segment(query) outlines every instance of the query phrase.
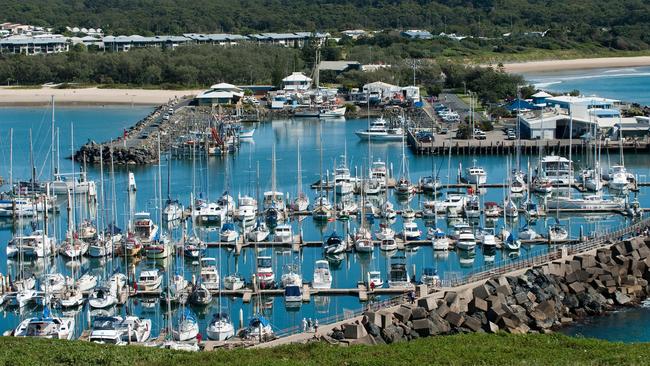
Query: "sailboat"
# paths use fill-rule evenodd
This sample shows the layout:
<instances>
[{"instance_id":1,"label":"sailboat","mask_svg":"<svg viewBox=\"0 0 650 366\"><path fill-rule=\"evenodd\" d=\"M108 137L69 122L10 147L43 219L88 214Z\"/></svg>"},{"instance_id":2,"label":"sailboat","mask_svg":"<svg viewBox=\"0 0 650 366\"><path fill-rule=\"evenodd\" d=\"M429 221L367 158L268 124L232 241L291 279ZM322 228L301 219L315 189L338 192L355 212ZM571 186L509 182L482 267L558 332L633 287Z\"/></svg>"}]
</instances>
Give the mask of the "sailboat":
<instances>
[{"instance_id":1,"label":"sailboat","mask_svg":"<svg viewBox=\"0 0 650 366\"><path fill-rule=\"evenodd\" d=\"M301 167L302 165L300 151L300 142L298 139L297 146L297 165L298 163L297 172L297 192L296 197L293 202L293 210L296 211L303 212L308 210L310 202L309 197L303 192L302 181L302 171Z\"/></svg>"},{"instance_id":2,"label":"sailboat","mask_svg":"<svg viewBox=\"0 0 650 366\"><path fill-rule=\"evenodd\" d=\"M234 336L234 327L231 320L229 316L226 312L216 312L213 316L206 330L207 335L209 339L213 340L222 341L226 340Z\"/></svg>"},{"instance_id":3,"label":"sailboat","mask_svg":"<svg viewBox=\"0 0 650 366\"><path fill-rule=\"evenodd\" d=\"M178 200L173 200L171 197L171 165L170 152L167 157L167 200L166 200L162 215L163 222L169 223L173 223L181 220L183 216L183 207Z\"/></svg>"},{"instance_id":4,"label":"sailboat","mask_svg":"<svg viewBox=\"0 0 650 366\"><path fill-rule=\"evenodd\" d=\"M331 205L327 196L326 189L324 193L323 170L323 146L322 137L321 136L320 146L320 162L319 164L320 168L319 195L316 199L313 206L312 215L313 220L318 221L327 221L332 218L334 214ZM322 134L322 124L319 125L320 131L320 137ZM325 186L329 185L328 181Z\"/></svg>"},{"instance_id":5,"label":"sailboat","mask_svg":"<svg viewBox=\"0 0 650 366\"><path fill-rule=\"evenodd\" d=\"M150 259L161 259L166 258L171 254L172 250L169 237L161 230L160 234L156 229L156 236L152 238L149 242L146 242L144 246L146 257ZM158 138L157 144L158 156L158 180L157 184L158 212L159 213L158 222L162 225L163 219L163 213L161 209L162 205L161 162L160 135ZM137 221L136 226L137 228Z\"/></svg>"},{"instance_id":6,"label":"sailboat","mask_svg":"<svg viewBox=\"0 0 650 366\"><path fill-rule=\"evenodd\" d=\"M276 190L276 154L275 145L273 145L272 152L272 164L271 191L267 191L263 193L264 198L263 205L266 220L270 227L274 227L279 223L283 222L285 218L284 217L286 207L285 205L284 194Z\"/></svg>"},{"instance_id":7,"label":"sailboat","mask_svg":"<svg viewBox=\"0 0 650 366\"><path fill-rule=\"evenodd\" d=\"M75 318L60 317L52 315L49 307L45 307L41 316L24 319L16 328L12 334L16 337L31 337L57 339L64 339L71 340L74 336Z\"/></svg>"},{"instance_id":8,"label":"sailboat","mask_svg":"<svg viewBox=\"0 0 650 366\"><path fill-rule=\"evenodd\" d=\"M411 195L415 193L415 186L411 182L409 178L408 171L407 161L405 151L405 139L403 134L402 137L402 173L399 179L396 184L395 189L395 194L402 197Z\"/></svg>"},{"instance_id":9,"label":"sailboat","mask_svg":"<svg viewBox=\"0 0 650 366\"><path fill-rule=\"evenodd\" d=\"M181 317L177 326L176 329L172 330L173 340L184 342L196 339L199 332L199 327L198 322L194 314L186 308L185 311Z\"/></svg>"}]
</instances>

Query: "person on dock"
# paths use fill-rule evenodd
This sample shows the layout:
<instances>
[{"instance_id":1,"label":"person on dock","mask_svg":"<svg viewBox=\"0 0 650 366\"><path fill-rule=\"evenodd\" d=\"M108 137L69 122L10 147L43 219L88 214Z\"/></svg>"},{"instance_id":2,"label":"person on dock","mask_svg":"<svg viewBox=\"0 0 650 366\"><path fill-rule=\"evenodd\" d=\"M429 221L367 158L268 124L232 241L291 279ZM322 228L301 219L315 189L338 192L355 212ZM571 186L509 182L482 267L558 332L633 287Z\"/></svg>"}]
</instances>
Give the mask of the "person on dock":
<instances>
[{"instance_id":1,"label":"person on dock","mask_svg":"<svg viewBox=\"0 0 650 366\"><path fill-rule=\"evenodd\" d=\"M319 322L318 324L318 319L315 319L314 322L314 337L316 337L318 332Z\"/></svg>"},{"instance_id":2,"label":"person on dock","mask_svg":"<svg viewBox=\"0 0 650 366\"><path fill-rule=\"evenodd\" d=\"M374 292L375 288L375 284L374 282L370 282L370 290Z\"/></svg>"},{"instance_id":3,"label":"person on dock","mask_svg":"<svg viewBox=\"0 0 650 366\"><path fill-rule=\"evenodd\" d=\"M408 298L410 303L413 304L415 303L415 292L414 290L410 290L408 293Z\"/></svg>"},{"instance_id":4,"label":"person on dock","mask_svg":"<svg viewBox=\"0 0 650 366\"><path fill-rule=\"evenodd\" d=\"M312 321L310 317L308 320L307 318L307 331L310 332L312 331Z\"/></svg>"},{"instance_id":5,"label":"person on dock","mask_svg":"<svg viewBox=\"0 0 650 366\"><path fill-rule=\"evenodd\" d=\"M303 333L307 331L307 322L306 318L303 318L302 321Z\"/></svg>"}]
</instances>

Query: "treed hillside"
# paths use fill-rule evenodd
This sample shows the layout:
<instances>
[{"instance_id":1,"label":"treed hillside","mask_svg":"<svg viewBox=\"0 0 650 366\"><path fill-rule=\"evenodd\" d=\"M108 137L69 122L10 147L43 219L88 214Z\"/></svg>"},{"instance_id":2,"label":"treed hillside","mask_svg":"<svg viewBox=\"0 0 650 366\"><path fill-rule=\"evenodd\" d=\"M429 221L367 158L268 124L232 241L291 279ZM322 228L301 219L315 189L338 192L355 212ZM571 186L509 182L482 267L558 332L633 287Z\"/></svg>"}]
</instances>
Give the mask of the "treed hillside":
<instances>
[{"instance_id":1,"label":"treed hillside","mask_svg":"<svg viewBox=\"0 0 650 366\"><path fill-rule=\"evenodd\" d=\"M185 32L224 32L243 33L259 31L321 30L332 31L354 28L383 29L425 28L436 32L447 31L477 36L494 37L508 32L543 31L549 29L549 37L594 43L617 49L646 49L650 43L650 2L638 0L623 0L613 3L606 0L409 0L243 0L195 0L191 1L153 0L0 0L0 16L3 20L50 26L57 28L68 26L100 27L114 34L177 34Z\"/></svg>"}]
</instances>

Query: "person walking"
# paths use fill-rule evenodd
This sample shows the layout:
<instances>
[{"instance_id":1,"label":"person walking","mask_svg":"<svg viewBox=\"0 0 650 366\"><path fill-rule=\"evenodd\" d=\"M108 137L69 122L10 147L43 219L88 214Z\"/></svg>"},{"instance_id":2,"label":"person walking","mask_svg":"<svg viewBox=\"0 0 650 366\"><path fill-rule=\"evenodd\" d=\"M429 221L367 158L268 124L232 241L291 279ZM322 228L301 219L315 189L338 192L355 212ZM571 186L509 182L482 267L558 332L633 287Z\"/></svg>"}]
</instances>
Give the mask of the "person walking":
<instances>
[{"instance_id":1,"label":"person walking","mask_svg":"<svg viewBox=\"0 0 650 366\"><path fill-rule=\"evenodd\" d=\"M303 333L307 331L307 321L305 317L304 319L303 317L302 322Z\"/></svg>"},{"instance_id":2,"label":"person walking","mask_svg":"<svg viewBox=\"0 0 650 366\"><path fill-rule=\"evenodd\" d=\"M314 324L314 330L315 336L316 336L318 332L319 322L318 324L318 319L315 319Z\"/></svg>"},{"instance_id":3,"label":"person walking","mask_svg":"<svg viewBox=\"0 0 650 366\"><path fill-rule=\"evenodd\" d=\"M311 318L308 318L307 321L307 331L310 332L312 331L312 322Z\"/></svg>"}]
</instances>

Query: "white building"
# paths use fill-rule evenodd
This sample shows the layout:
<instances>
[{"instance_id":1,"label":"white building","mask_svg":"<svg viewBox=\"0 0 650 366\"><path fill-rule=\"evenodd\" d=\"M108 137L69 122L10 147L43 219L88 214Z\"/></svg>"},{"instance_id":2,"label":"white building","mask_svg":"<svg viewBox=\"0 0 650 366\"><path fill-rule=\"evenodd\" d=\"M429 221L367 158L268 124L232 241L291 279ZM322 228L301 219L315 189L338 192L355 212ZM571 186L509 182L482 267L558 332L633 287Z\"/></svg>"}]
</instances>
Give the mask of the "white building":
<instances>
[{"instance_id":1,"label":"white building","mask_svg":"<svg viewBox=\"0 0 650 366\"><path fill-rule=\"evenodd\" d=\"M245 95L242 89L234 85L226 83L219 83L214 85L213 85L207 90L196 96L196 99L199 105L207 105L209 106L221 104L235 104Z\"/></svg>"},{"instance_id":2,"label":"white building","mask_svg":"<svg viewBox=\"0 0 650 366\"><path fill-rule=\"evenodd\" d=\"M282 79L283 89L286 91L292 91L296 92L305 91L310 89L312 84L312 79L300 72L293 72L292 74Z\"/></svg>"},{"instance_id":3,"label":"white building","mask_svg":"<svg viewBox=\"0 0 650 366\"><path fill-rule=\"evenodd\" d=\"M45 36L30 37L22 36L16 36L0 39L0 53L21 54L29 55L44 54L49 54L65 52L69 51L69 45L68 38L58 35L45 37Z\"/></svg>"},{"instance_id":4,"label":"white building","mask_svg":"<svg viewBox=\"0 0 650 366\"><path fill-rule=\"evenodd\" d=\"M373 95L377 98L382 99L392 98L395 93L401 93L402 89L401 87L383 82L378 81L363 85L363 93L366 94Z\"/></svg>"},{"instance_id":5,"label":"white building","mask_svg":"<svg viewBox=\"0 0 650 366\"><path fill-rule=\"evenodd\" d=\"M129 50L133 48L153 47L158 48L175 48L180 45L186 44L191 42L191 39L181 36L163 36L145 37L137 35L133 35L131 36L108 36L103 38L102 40L105 50L120 52Z\"/></svg>"}]
</instances>

